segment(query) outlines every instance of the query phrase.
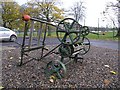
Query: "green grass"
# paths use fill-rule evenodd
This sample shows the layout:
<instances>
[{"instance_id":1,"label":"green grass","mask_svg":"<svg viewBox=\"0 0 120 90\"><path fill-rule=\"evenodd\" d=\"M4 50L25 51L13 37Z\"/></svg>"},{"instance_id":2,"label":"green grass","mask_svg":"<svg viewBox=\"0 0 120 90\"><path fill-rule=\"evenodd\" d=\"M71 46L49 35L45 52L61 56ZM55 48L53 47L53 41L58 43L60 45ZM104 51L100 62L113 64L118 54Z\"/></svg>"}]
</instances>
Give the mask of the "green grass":
<instances>
[{"instance_id":1,"label":"green grass","mask_svg":"<svg viewBox=\"0 0 120 90\"><path fill-rule=\"evenodd\" d=\"M114 35L113 32L105 32L105 35L102 35L104 34L100 32L99 34L101 35L98 35L90 33L87 37L91 39L100 40L113 40L117 41L118 39L119 38L114 36L118 33L114 32Z\"/></svg>"},{"instance_id":2,"label":"green grass","mask_svg":"<svg viewBox=\"0 0 120 90\"><path fill-rule=\"evenodd\" d=\"M100 35L89 33L90 34L86 36L90 39L101 40L113 40L117 41L118 39L118 37L114 37L116 34L116 32L114 32L114 36L113 37L113 32L105 32L105 35L102 34L104 33L99 32ZM57 37L56 32L52 32L50 37L49 35L48 37L48 33L47 32L47 37L54 38L56 38ZM35 31L33 34L33 37L37 37L37 33ZM21 33L17 35L19 36L17 37L23 37L23 33ZM63 37L65 35L61 33L61 37ZM45 33L42 33L42 38L44 34Z\"/></svg>"},{"instance_id":3,"label":"green grass","mask_svg":"<svg viewBox=\"0 0 120 90\"><path fill-rule=\"evenodd\" d=\"M20 33L16 35L19 37L23 37L23 33Z\"/></svg>"}]
</instances>

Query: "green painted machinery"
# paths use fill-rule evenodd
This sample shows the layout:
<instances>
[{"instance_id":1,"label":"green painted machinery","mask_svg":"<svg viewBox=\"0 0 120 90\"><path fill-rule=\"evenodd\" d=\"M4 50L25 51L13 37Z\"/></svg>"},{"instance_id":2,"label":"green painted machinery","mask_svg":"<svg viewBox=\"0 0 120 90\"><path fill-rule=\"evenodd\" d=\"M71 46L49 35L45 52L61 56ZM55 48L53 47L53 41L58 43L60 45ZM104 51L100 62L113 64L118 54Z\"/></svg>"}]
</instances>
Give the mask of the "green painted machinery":
<instances>
[{"instance_id":1,"label":"green painted machinery","mask_svg":"<svg viewBox=\"0 0 120 90\"><path fill-rule=\"evenodd\" d=\"M58 49L56 54L60 55L60 60L53 60L49 61L44 69L45 74L48 78L52 78L57 79L57 78L61 79L61 78L65 77L67 71L66 66L67 65L72 62L77 62L79 58L82 64L83 59L82 55L85 55L90 49L90 42L88 38L86 37L89 33L90 32L88 27L80 25L77 21L71 18L66 18L59 22L58 25L51 24L51 23L46 21L46 20L34 18L29 17L31 16L25 15L24 14L23 19L25 23L25 26L23 40L21 47L21 59L19 63L19 66L21 66L25 64L30 61L24 62L23 63L24 56L28 56L33 59L30 60L36 60L40 61L44 58L50 54L55 53L54 50ZM45 42L46 38L48 25L54 26L56 29L56 35L58 39L60 42L60 44L55 47L51 50L50 51L44 46L46 46ZM31 47L32 39L33 39L32 36L34 28L34 22L36 22L40 23L40 27L38 31L38 38L37 40L38 42L36 47ZM41 49L41 55L39 59L34 57L30 57L29 53L26 53L40 49ZM26 34L29 28L29 26L31 26L30 31L29 39L28 44L27 46L26 44L26 39L28 36ZM44 33L42 38L42 42L41 40L41 33L43 29L43 23L44 25ZM49 51L45 54L44 55L44 50ZM29 21L31 21L31 25L28 25ZM65 59L67 59L67 62L65 62ZM40 40L42 43L40 44ZM26 48L27 47L29 48Z\"/></svg>"}]
</instances>

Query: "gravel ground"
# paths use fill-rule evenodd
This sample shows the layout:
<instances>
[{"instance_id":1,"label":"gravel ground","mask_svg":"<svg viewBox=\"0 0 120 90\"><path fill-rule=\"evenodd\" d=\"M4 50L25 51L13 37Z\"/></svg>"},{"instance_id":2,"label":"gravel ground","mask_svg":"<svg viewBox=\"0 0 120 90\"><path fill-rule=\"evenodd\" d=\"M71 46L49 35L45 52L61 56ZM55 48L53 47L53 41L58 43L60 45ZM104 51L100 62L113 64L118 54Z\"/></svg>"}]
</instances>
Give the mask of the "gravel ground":
<instances>
[{"instance_id":1,"label":"gravel ground","mask_svg":"<svg viewBox=\"0 0 120 90\"><path fill-rule=\"evenodd\" d=\"M5 50L3 50L2 55L2 83L3 87L10 88L53 88L117 88L119 87L118 78L118 51L116 50L109 49L105 48L101 48L93 46L91 46L91 48L89 52L85 55L83 57L83 61L82 65L79 61L76 63L72 62L68 65L66 66L67 70L67 74L65 78L61 79L58 79L54 82L53 83L48 80L45 76L43 68L45 67L47 62L51 60L57 60L61 58L58 55L52 54L48 56L41 61L38 61L34 60L20 67L17 66L17 64L19 60L20 55L19 53L19 49ZM30 53L30 56L36 56L36 57L40 56L40 50L36 50L36 51ZM25 57L23 61L30 60L30 57ZM109 72L111 71L115 71L113 73ZM48 47L51 48L51 46Z\"/></svg>"}]
</instances>

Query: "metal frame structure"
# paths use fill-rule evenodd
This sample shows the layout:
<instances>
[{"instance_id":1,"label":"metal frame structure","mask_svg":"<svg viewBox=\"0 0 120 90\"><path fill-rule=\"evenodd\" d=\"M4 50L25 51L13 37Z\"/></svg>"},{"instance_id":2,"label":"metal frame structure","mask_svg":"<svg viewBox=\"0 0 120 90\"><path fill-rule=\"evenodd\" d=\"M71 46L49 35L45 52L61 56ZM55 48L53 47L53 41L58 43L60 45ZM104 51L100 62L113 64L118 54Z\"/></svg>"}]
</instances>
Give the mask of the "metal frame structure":
<instances>
[{"instance_id":1,"label":"metal frame structure","mask_svg":"<svg viewBox=\"0 0 120 90\"><path fill-rule=\"evenodd\" d=\"M52 61L48 62L46 67L45 68L45 73L49 78L53 77L60 78L60 79L64 77L66 73L66 65L73 61L77 62L78 59L84 59L81 56L85 54L89 51L90 47L90 42L88 38L86 37L89 33L89 28L87 26L83 26L81 25L75 20L71 18L66 18L61 21L60 21L58 25L54 25L50 23L45 20L41 19L32 18L29 16L24 14L23 19L25 21L25 25L24 32L23 41L21 47L21 59L19 63L19 66L21 66L25 64L30 61L23 62L23 58L25 54L25 56L29 56L29 55L25 53L28 52L36 50L41 49L41 54L40 58L31 57L32 59L31 60L35 59L39 61L46 57L47 56L52 53L56 53L53 51L56 49L58 49L58 52L55 54L59 54L61 57L61 59L60 60ZM57 37L60 42L60 44L59 44L51 50L50 51L44 46L46 46L45 43L47 33L47 29L48 25L50 25L56 28L56 33ZM40 23L40 27L38 31L38 42L36 47L31 47L32 39L32 35L34 27L33 25L35 21ZM26 40L26 37L28 29L29 24L28 26L29 21L31 21L31 26L30 33L28 45L25 44ZM40 45L40 37L43 24L45 24L45 28L42 42L42 45ZM68 62L64 64L64 58L69 58L69 60ZM45 49L46 50L49 51L45 54L43 54ZM80 53L80 57L79 55Z\"/></svg>"}]
</instances>

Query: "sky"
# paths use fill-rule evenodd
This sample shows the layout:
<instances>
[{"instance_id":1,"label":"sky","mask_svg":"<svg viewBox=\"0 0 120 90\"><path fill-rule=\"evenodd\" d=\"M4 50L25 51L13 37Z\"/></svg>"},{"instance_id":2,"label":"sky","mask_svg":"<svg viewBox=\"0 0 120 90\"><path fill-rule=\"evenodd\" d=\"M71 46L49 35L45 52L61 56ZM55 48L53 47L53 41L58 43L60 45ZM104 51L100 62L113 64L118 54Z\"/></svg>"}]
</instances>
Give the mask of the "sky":
<instances>
[{"instance_id":1,"label":"sky","mask_svg":"<svg viewBox=\"0 0 120 90\"><path fill-rule=\"evenodd\" d=\"M116 0L82 0L85 2L86 10L86 18L82 21L85 21L85 25L90 26L98 26L98 17L99 19L99 25L105 27L106 25L103 21L102 23L101 14L105 9L105 6L107 2L114 1ZM80 0L60 0L62 1L62 5L61 6L67 9L71 8L73 5L73 3L78 1ZM26 2L30 0L15 0L21 5L25 3ZM84 22L81 22L82 26Z\"/></svg>"}]
</instances>

